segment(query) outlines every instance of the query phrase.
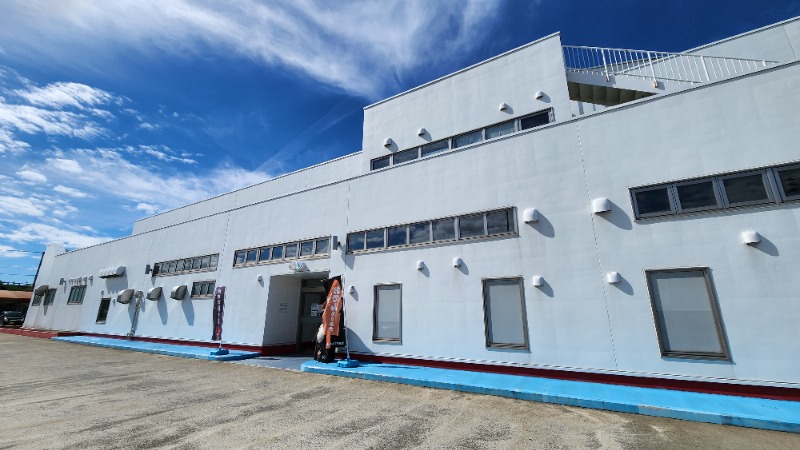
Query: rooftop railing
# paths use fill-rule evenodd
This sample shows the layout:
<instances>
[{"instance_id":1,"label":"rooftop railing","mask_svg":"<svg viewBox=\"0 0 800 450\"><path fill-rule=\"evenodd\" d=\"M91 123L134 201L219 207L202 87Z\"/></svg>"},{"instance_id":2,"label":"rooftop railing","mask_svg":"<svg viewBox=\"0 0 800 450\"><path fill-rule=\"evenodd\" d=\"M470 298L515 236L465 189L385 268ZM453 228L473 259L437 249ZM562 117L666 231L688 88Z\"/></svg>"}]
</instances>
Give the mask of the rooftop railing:
<instances>
[{"instance_id":1,"label":"rooftop railing","mask_svg":"<svg viewBox=\"0 0 800 450\"><path fill-rule=\"evenodd\" d=\"M565 65L567 72L587 73L601 75L608 81L613 77L620 76L651 79L656 88L659 80L695 84L716 81L755 71L778 64L777 61L709 56L689 53L674 53L639 50L577 46L563 46Z\"/></svg>"}]
</instances>

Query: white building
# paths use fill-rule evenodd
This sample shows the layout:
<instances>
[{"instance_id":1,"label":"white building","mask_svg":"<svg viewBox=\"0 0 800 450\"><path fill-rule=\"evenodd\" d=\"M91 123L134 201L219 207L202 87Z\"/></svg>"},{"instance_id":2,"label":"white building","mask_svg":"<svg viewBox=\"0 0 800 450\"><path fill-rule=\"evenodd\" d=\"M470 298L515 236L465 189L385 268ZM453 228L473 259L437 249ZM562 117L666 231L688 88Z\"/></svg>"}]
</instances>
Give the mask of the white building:
<instances>
[{"instance_id":1,"label":"white building","mask_svg":"<svg viewBox=\"0 0 800 450\"><path fill-rule=\"evenodd\" d=\"M213 286L226 286L224 345L272 354L294 352L319 324L316 306L324 297L318 279L343 275L350 349L356 358L785 398L800 399L800 360L797 356L800 279L800 208L800 17L678 54L563 46L558 33L364 108L363 151L135 222L132 236L70 252L51 245L44 257L25 327L188 343L211 343Z\"/></svg>"}]
</instances>

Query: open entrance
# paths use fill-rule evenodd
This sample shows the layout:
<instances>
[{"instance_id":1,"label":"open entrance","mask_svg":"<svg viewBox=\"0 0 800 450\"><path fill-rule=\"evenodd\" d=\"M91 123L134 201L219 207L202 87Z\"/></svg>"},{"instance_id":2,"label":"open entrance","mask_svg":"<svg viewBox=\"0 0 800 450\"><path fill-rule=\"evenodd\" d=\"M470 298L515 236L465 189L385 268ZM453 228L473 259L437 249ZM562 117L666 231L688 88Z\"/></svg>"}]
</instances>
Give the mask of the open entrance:
<instances>
[{"instance_id":1,"label":"open entrance","mask_svg":"<svg viewBox=\"0 0 800 450\"><path fill-rule=\"evenodd\" d=\"M326 298L326 293L321 279L303 279L301 282L301 289L300 308L297 329L297 345L298 351L313 351L314 346L313 341L322 322L323 304Z\"/></svg>"},{"instance_id":2,"label":"open entrance","mask_svg":"<svg viewBox=\"0 0 800 450\"><path fill-rule=\"evenodd\" d=\"M328 278L329 271L322 272L303 272L278 275L269 277L269 286L263 343L265 351L275 354L297 352L313 353L313 339L318 328L322 321L322 304L327 296L321 280Z\"/></svg>"}]
</instances>

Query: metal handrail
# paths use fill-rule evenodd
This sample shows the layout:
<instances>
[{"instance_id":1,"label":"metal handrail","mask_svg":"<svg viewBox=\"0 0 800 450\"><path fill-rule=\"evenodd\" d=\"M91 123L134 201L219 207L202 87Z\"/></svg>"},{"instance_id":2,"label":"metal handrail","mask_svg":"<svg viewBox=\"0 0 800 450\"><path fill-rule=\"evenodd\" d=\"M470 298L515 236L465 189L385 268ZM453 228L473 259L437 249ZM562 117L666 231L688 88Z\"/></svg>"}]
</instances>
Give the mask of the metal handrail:
<instances>
[{"instance_id":1,"label":"metal handrail","mask_svg":"<svg viewBox=\"0 0 800 450\"><path fill-rule=\"evenodd\" d=\"M710 56L687 53L676 53L614 48L589 47L585 46L563 46L565 67L568 72L590 73L604 76L608 82L611 76L622 76L651 79L656 88L659 80L688 83L692 84L716 81L751 72L778 64L778 61Z\"/></svg>"}]
</instances>

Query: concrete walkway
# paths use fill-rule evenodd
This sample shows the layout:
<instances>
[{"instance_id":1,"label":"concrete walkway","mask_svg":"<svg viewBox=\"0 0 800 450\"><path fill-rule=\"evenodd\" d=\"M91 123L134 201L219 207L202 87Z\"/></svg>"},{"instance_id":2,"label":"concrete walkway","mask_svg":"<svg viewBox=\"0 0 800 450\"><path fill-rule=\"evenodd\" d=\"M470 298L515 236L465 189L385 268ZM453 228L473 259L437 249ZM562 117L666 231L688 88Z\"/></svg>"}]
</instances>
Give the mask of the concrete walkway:
<instances>
[{"instance_id":1,"label":"concrete walkway","mask_svg":"<svg viewBox=\"0 0 800 450\"><path fill-rule=\"evenodd\" d=\"M542 378L390 364L363 363L357 368L339 367L337 363L326 364L310 361L302 364L302 370L306 372L406 384L565 405L703 422L800 433L800 402L690 392Z\"/></svg>"},{"instance_id":2,"label":"concrete walkway","mask_svg":"<svg viewBox=\"0 0 800 450\"><path fill-rule=\"evenodd\" d=\"M218 348L214 347L205 347L182 345L176 345L138 341L130 341L118 339L82 336L72 336L70 337L55 337L51 340L101 347L120 349L179 357L200 359L214 361L228 361L241 360L260 356L258 352L252 352L229 350L228 354L222 355L217 355L211 354Z\"/></svg>"}]
</instances>

